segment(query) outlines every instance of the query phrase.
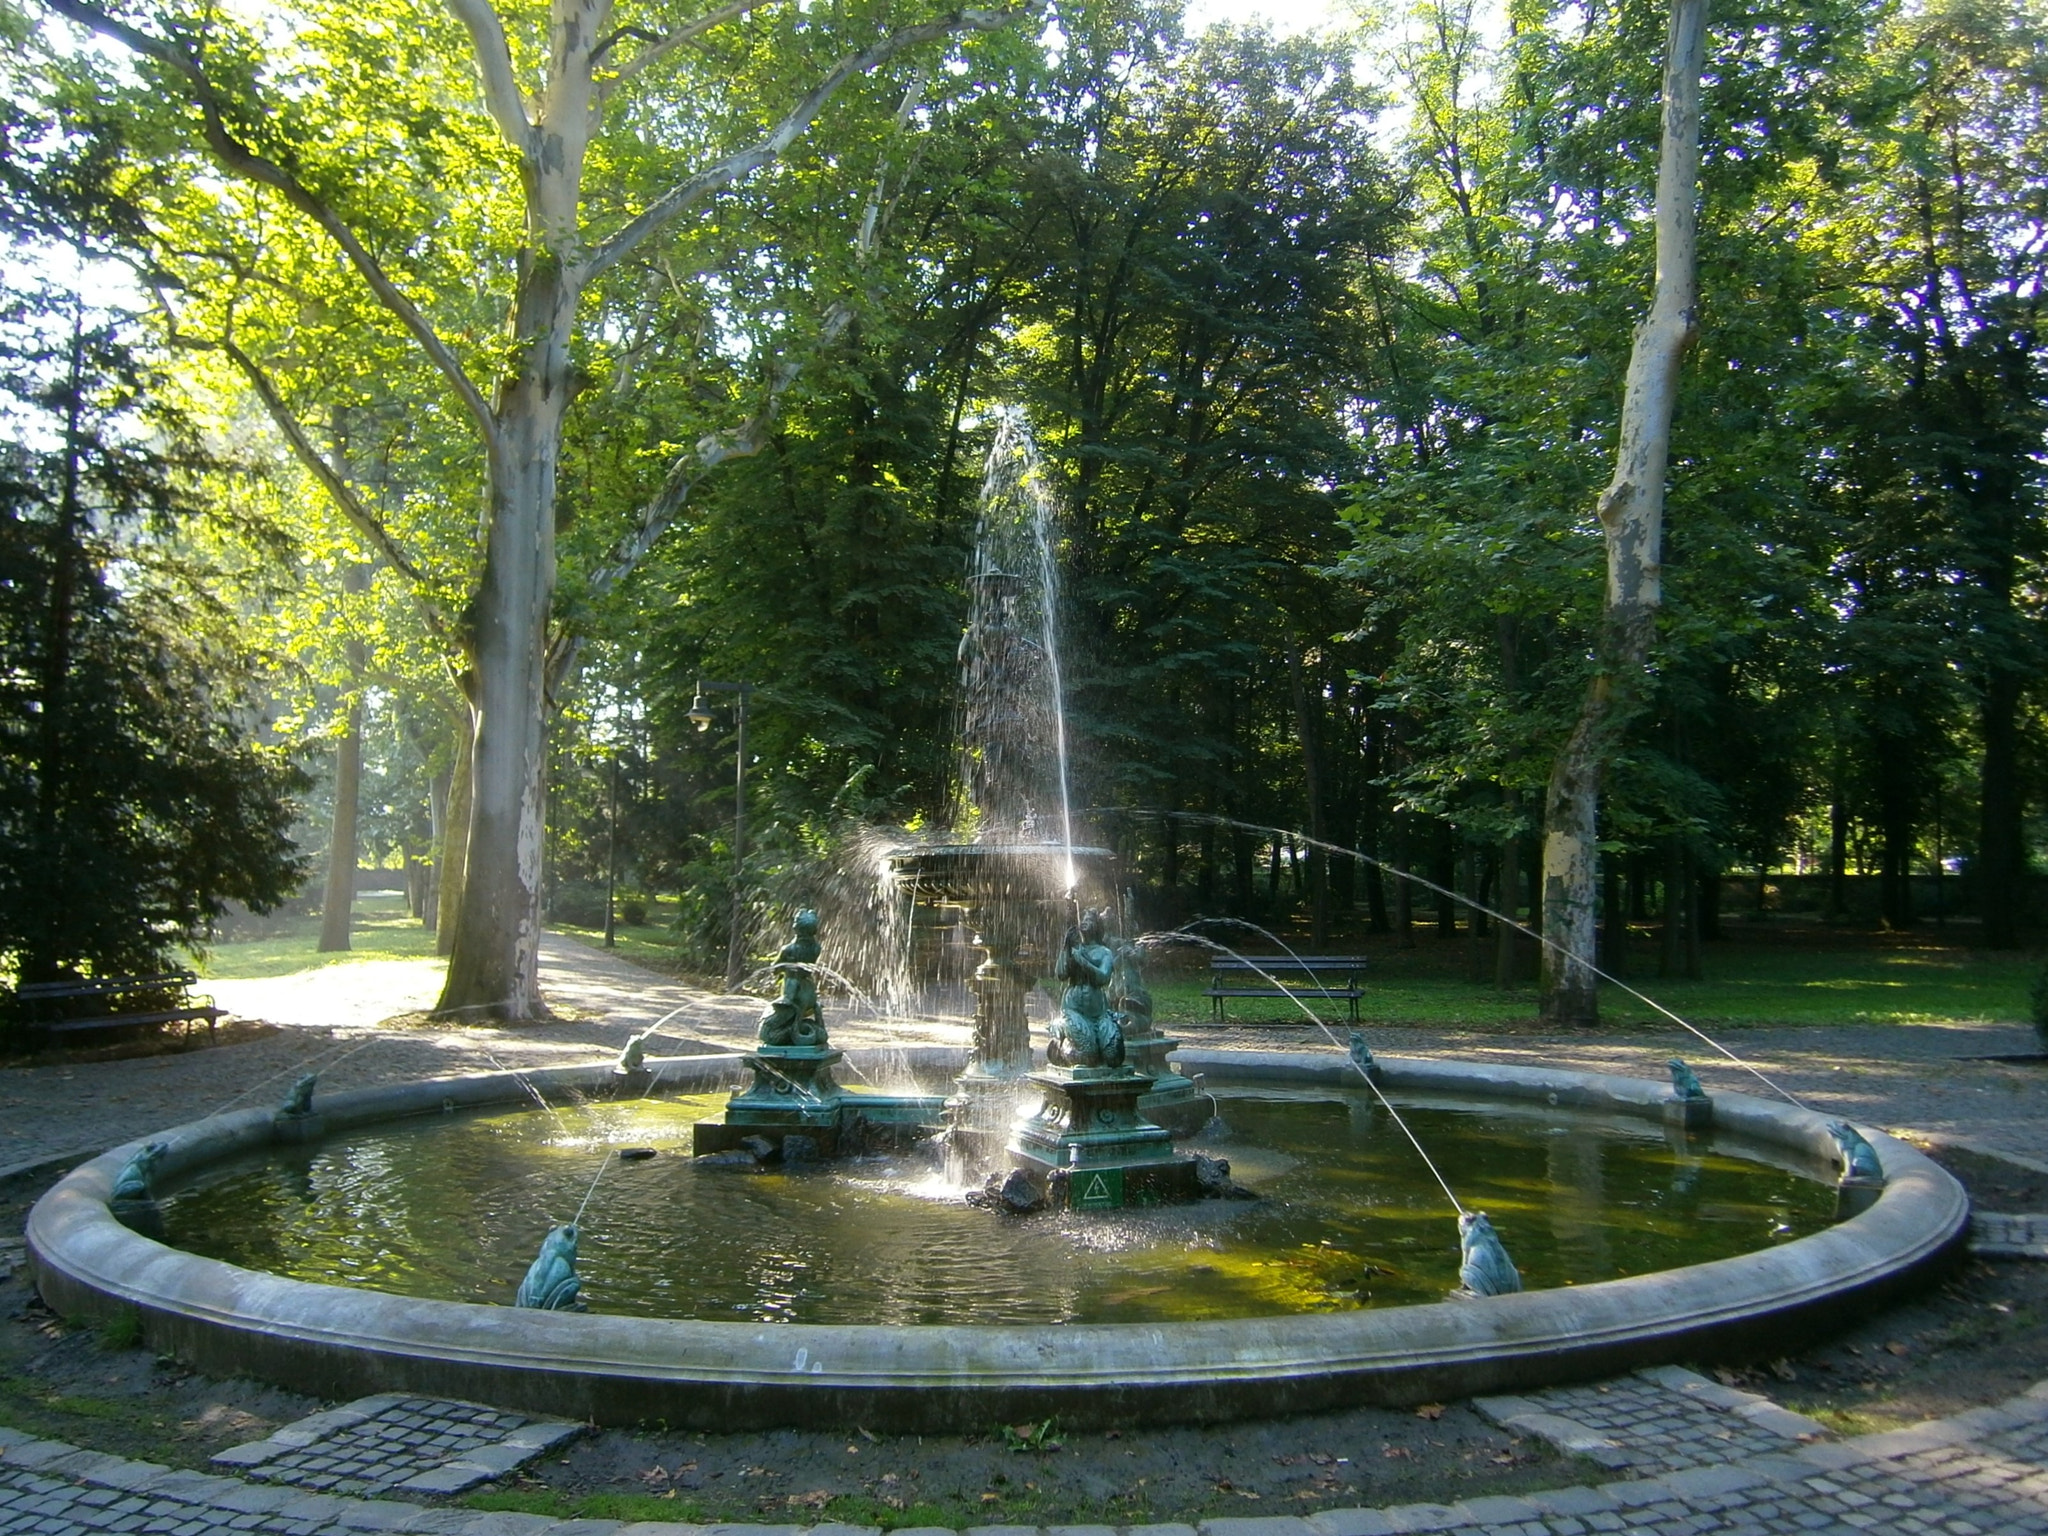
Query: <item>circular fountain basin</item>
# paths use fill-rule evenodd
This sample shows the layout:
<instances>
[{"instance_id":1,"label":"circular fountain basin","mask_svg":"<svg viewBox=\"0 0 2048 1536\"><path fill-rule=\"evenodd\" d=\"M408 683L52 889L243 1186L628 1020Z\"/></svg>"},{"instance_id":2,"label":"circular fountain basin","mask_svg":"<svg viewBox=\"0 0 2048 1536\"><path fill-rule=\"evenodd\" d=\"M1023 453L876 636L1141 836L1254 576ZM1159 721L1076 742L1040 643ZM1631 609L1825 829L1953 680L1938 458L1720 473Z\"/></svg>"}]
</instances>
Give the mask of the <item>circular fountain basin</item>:
<instances>
[{"instance_id":1,"label":"circular fountain basin","mask_svg":"<svg viewBox=\"0 0 2048 1536\"><path fill-rule=\"evenodd\" d=\"M1950 1176L1904 1144L1870 1131L1887 1178L1881 1197L1859 1215L1775 1247L1649 1274L1492 1298L1366 1309L1285 1311L1222 1320L892 1325L550 1313L309 1283L169 1248L122 1225L106 1202L129 1145L75 1170L36 1205L27 1234L42 1295L64 1314L138 1313L148 1342L214 1372L255 1375L332 1397L386 1390L428 1392L610 1423L654 1419L712 1429L835 1421L929 1431L1057 1413L1070 1424L1215 1419L1498 1391L1722 1351L1748 1351L1843 1320L1849 1304L1874 1304L1944 1257L1962 1238L1968 1203ZM1662 1122L1670 1093L1663 1084L1617 1077L1419 1060L1383 1059L1388 1094L1496 1104L1504 1119L1545 1111ZM318 1106L329 1138L409 1116L516 1103L528 1090L512 1073L323 1097ZM1835 1153L1823 1116L1741 1095L1715 1097L1715 1129L1770 1150L1776 1160L1827 1178ZM281 1135L269 1111L226 1115L170 1131L158 1178L165 1186L270 1147ZM1180 1052L1179 1065L1276 1093L1348 1091L1358 1080L1345 1062L1296 1054ZM737 1056L659 1062L664 1092L706 1092L737 1080ZM525 1074L546 1098L606 1092L611 1072L600 1067ZM911 1069L934 1077L959 1068L961 1052L910 1051Z\"/></svg>"}]
</instances>

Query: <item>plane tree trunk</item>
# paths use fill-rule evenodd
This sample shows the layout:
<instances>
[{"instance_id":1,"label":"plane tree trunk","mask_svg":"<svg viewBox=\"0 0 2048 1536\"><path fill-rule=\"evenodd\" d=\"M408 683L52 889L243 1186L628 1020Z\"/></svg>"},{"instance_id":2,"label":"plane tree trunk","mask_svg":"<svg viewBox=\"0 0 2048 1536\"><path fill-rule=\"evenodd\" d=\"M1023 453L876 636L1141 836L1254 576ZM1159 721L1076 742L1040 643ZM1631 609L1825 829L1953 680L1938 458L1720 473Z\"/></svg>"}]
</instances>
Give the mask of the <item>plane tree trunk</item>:
<instances>
[{"instance_id":1,"label":"plane tree trunk","mask_svg":"<svg viewBox=\"0 0 2048 1536\"><path fill-rule=\"evenodd\" d=\"M1554 1027L1598 1024L1596 954L1597 822L1602 772L1620 735L1641 705L1647 659L1661 597L1661 535L1670 428L1682 355L1693 337L1701 92L1706 0L1672 0L1664 73L1662 129L1655 215L1656 278L1650 311L1636 332L1624 391L1615 472L1598 503L1607 555L1607 587L1594 668L1573 729L1554 760L1546 795L1542 880L1543 933L1542 1018Z\"/></svg>"}]
</instances>

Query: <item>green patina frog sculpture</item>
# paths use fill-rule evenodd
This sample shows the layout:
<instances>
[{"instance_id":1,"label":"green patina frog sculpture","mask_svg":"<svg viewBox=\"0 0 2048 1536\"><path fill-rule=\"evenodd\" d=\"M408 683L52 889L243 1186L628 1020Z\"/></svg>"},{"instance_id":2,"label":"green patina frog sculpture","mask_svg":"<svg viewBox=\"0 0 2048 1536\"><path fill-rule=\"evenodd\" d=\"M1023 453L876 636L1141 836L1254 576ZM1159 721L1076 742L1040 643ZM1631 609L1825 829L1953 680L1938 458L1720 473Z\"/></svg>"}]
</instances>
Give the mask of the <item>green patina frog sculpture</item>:
<instances>
[{"instance_id":1,"label":"green patina frog sculpture","mask_svg":"<svg viewBox=\"0 0 2048 1536\"><path fill-rule=\"evenodd\" d=\"M1093 1069L1114 1069L1124 1064L1124 1035L1118 1018L1111 1012L1105 990L1115 969L1116 955L1104 941L1106 914L1093 910L1081 912L1077 923L1066 931L1054 969L1055 978L1066 983L1059 1019L1053 1024L1047 1055L1052 1064Z\"/></svg>"},{"instance_id":2,"label":"green patina frog sculpture","mask_svg":"<svg viewBox=\"0 0 2048 1536\"><path fill-rule=\"evenodd\" d=\"M614 1075L625 1076L634 1074L644 1070L646 1044L655 1032L651 1029L645 1032L629 1036L613 1067Z\"/></svg>"},{"instance_id":3,"label":"green patina frog sculpture","mask_svg":"<svg viewBox=\"0 0 2048 1536\"><path fill-rule=\"evenodd\" d=\"M1703 1085L1690 1067L1682 1059L1672 1058L1668 1063L1675 1097L1682 1100L1700 1100L1708 1097Z\"/></svg>"},{"instance_id":4,"label":"green patina frog sculpture","mask_svg":"<svg viewBox=\"0 0 2048 1536\"><path fill-rule=\"evenodd\" d=\"M517 1291L516 1306L523 1308L550 1310L584 1310L576 1267L579 1230L573 1223L552 1229L544 1240L539 1254L528 1270Z\"/></svg>"},{"instance_id":5,"label":"green patina frog sculpture","mask_svg":"<svg viewBox=\"0 0 2048 1536\"><path fill-rule=\"evenodd\" d=\"M1874 1147L1845 1121L1829 1122L1827 1128L1834 1139L1843 1163L1842 1179L1881 1184L1886 1178Z\"/></svg>"},{"instance_id":6,"label":"green patina frog sculpture","mask_svg":"<svg viewBox=\"0 0 2048 1536\"><path fill-rule=\"evenodd\" d=\"M311 1115L314 1090L317 1083L317 1074L308 1073L297 1079L287 1099L280 1107L278 1114L292 1118L302 1118Z\"/></svg>"},{"instance_id":7,"label":"green patina frog sculpture","mask_svg":"<svg viewBox=\"0 0 2048 1536\"><path fill-rule=\"evenodd\" d=\"M1521 1277L1483 1212L1466 1212L1459 1217L1461 1260L1459 1274L1463 1291L1474 1296L1496 1296L1519 1292L1522 1288Z\"/></svg>"},{"instance_id":8,"label":"green patina frog sculpture","mask_svg":"<svg viewBox=\"0 0 2048 1536\"><path fill-rule=\"evenodd\" d=\"M770 1046L823 1047L827 1042L827 1032L822 1020L814 968L822 951L817 940L818 918L816 911L804 908L795 916L792 939L779 953L774 967L781 980L781 994L759 1021L758 1037L762 1044Z\"/></svg>"},{"instance_id":9,"label":"green patina frog sculpture","mask_svg":"<svg viewBox=\"0 0 2048 1536\"><path fill-rule=\"evenodd\" d=\"M152 1199L151 1182L157 1165L168 1149L168 1143L154 1141L146 1144L129 1157L118 1172L110 1196L112 1202L146 1202Z\"/></svg>"}]
</instances>

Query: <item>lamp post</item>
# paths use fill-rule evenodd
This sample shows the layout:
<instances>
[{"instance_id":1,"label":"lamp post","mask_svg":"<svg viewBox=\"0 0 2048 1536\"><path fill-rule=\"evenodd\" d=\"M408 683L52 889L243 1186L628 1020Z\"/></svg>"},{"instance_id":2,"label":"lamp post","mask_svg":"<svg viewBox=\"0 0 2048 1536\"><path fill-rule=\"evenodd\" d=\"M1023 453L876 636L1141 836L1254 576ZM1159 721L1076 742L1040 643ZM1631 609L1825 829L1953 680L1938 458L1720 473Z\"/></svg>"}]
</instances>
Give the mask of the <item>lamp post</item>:
<instances>
[{"instance_id":1,"label":"lamp post","mask_svg":"<svg viewBox=\"0 0 2048 1536\"><path fill-rule=\"evenodd\" d=\"M749 700L754 685L749 682L733 682L699 679L689 718L700 732L708 730L715 718L705 696L708 690L735 693L736 757L733 853L734 861L726 982L729 989L737 987L744 973L743 874L745 819L746 732Z\"/></svg>"},{"instance_id":2,"label":"lamp post","mask_svg":"<svg viewBox=\"0 0 2048 1536\"><path fill-rule=\"evenodd\" d=\"M603 946L607 950L615 948L615 924L617 869L617 835L619 776L620 769L618 752L616 748L611 755L608 814L606 901Z\"/></svg>"}]
</instances>

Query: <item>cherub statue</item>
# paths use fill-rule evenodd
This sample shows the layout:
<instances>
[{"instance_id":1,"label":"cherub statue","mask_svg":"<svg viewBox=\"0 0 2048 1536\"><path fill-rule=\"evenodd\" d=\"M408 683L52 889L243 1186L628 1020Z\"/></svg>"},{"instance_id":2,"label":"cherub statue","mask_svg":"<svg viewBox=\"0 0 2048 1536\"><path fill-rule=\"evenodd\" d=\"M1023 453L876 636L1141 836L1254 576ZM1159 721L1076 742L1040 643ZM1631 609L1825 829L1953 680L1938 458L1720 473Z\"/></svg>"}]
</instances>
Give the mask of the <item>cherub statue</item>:
<instances>
[{"instance_id":1,"label":"cherub statue","mask_svg":"<svg viewBox=\"0 0 2048 1536\"><path fill-rule=\"evenodd\" d=\"M642 1033L629 1036L613 1067L613 1075L624 1076L631 1075L644 1070L646 1044L656 1031L651 1029Z\"/></svg>"},{"instance_id":2,"label":"cherub statue","mask_svg":"<svg viewBox=\"0 0 2048 1536\"><path fill-rule=\"evenodd\" d=\"M287 1099L280 1107L278 1114L291 1118L302 1118L311 1115L314 1090L317 1082L317 1074L308 1073L297 1079Z\"/></svg>"},{"instance_id":3,"label":"cherub statue","mask_svg":"<svg viewBox=\"0 0 2048 1536\"><path fill-rule=\"evenodd\" d=\"M1065 932L1054 970L1055 978L1066 983L1059 1019L1054 1023L1047 1058L1055 1065L1113 1069L1124 1064L1123 1030L1109 1008L1105 990L1114 971L1116 956L1104 941L1106 914L1092 910L1082 912L1076 924Z\"/></svg>"},{"instance_id":4,"label":"cherub statue","mask_svg":"<svg viewBox=\"0 0 2048 1536\"><path fill-rule=\"evenodd\" d=\"M1709 1097L1694 1071L1681 1059L1673 1058L1668 1063L1675 1097L1681 1100L1702 1100Z\"/></svg>"},{"instance_id":5,"label":"cherub statue","mask_svg":"<svg viewBox=\"0 0 2048 1536\"><path fill-rule=\"evenodd\" d=\"M804 908L795 916L792 939L779 953L774 967L781 980L781 995L760 1018L758 1036L763 1045L821 1047L827 1043L827 1032L823 1023L814 968L822 951L817 940L818 918L816 911Z\"/></svg>"},{"instance_id":6,"label":"cherub statue","mask_svg":"<svg viewBox=\"0 0 2048 1536\"><path fill-rule=\"evenodd\" d=\"M1461 1260L1459 1274L1463 1291L1475 1296L1495 1296L1519 1292L1522 1288L1520 1275L1483 1212L1466 1212L1459 1217Z\"/></svg>"},{"instance_id":7,"label":"cherub statue","mask_svg":"<svg viewBox=\"0 0 2048 1536\"><path fill-rule=\"evenodd\" d=\"M145 1202L152 1199L151 1182L157 1165L168 1149L168 1143L153 1140L131 1155L118 1172L110 1197L113 1202Z\"/></svg>"},{"instance_id":8,"label":"cherub statue","mask_svg":"<svg viewBox=\"0 0 2048 1536\"><path fill-rule=\"evenodd\" d=\"M1373 1079L1377 1065L1362 1030L1354 1029L1349 1032L1348 1053L1351 1063L1368 1079Z\"/></svg>"},{"instance_id":9,"label":"cherub statue","mask_svg":"<svg viewBox=\"0 0 2048 1536\"><path fill-rule=\"evenodd\" d=\"M1843 1163L1842 1179L1876 1183L1884 1180L1883 1169L1873 1146L1845 1121L1829 1122L1827 1128L1834 1139Z\"/></svg>"},{"instance_id":10,"label":"cherub statue","mask_svg":"<svg viewBox=\"0 0 2048 1536\"><path fill-rule=\"evenodd\" d=\"M573 1223L551 1229L517 1291L516 1306L523 1308L550 1310L584 1310L576 1268L579 1230Z\"/></svg>"}]
</instances>

